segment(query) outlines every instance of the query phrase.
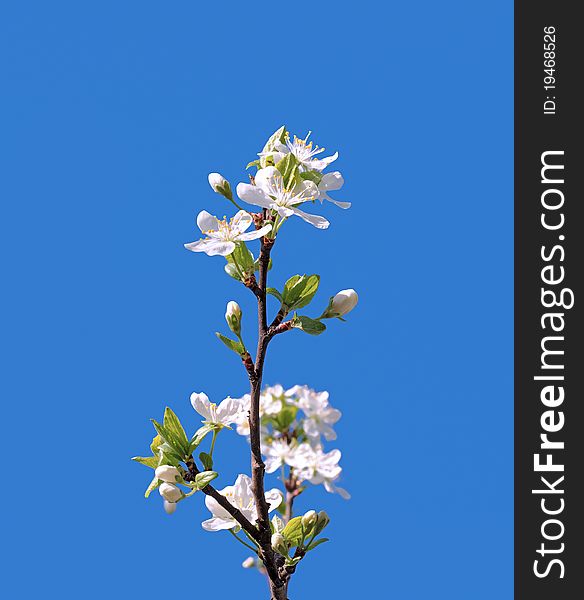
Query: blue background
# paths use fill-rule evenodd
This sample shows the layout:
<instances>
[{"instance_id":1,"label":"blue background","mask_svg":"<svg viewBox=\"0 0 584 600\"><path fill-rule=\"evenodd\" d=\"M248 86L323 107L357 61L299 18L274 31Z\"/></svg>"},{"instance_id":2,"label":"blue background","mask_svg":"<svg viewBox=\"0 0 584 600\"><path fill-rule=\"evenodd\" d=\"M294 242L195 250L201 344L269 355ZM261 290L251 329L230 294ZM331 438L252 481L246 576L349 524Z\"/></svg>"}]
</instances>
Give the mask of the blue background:
<instances>
[{"instance_id":1,"label":"blue background","mask_svg":"<svg viewBox=\"0 0 584 600\"><path fill-rule=\"evenodd\" d=\"M329 389L332 403L344 412L338 428L344 484L354 495L349 503L315 488L299 499L299 509L324 508L331 514L330 543L309 556L292 582L290 598L370 598L472 600L512 598L512 3L425 2L165 3L141 0L121 2L11 2L0 7L2 260L4 492L2 496L4 591L13 598L158 598L167 593L196 597L202 586L212 586L218 597L267 598L262 577L239 567L246 551L222 534L205 533L198 523L208 516L200 498L181 505L173 518L163 513L158 495L147 501L141 496L151 473L128 458L147 451L152 432L149 421L170 404L192 430L199 422L188 401L191 390L205 390L213 400L246 392L246 378L236 359L214 339L214 330L225 331L224 302L236 298L246 312L248 333L252 325L252 296L223 273L223 260L185 252L181 244L199 238L193 222L200 209L229 214L231 208L207 188L206 173L219 170L235 184L267 137L283 123L300 135L312 128L316 142L341 155L335 166L345 174L346 185L337 198L354 202L351 211L322 207L333 226L323 233L296 219L284 228L274 253L273 282L279 285L296 271L322 274L318 308L339 288L355 287L361 302L347 323L334 322L320 339L294 332L273 341L265 381ZM244 438L228 433L220 437L221 487L247 469Z\"/></svg>"}]
</instances>

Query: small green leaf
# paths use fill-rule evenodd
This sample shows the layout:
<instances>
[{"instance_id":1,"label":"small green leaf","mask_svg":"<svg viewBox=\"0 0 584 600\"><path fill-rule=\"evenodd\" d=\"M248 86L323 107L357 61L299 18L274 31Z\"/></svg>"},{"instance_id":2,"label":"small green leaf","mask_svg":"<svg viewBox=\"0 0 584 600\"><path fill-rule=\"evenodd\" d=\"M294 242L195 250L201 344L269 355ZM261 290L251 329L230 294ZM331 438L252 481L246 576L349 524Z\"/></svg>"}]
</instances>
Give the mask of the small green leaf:
<instances>
[{"instance_id":1,"label":"small green leaf","mask_svg":"<svg viewBox=\"0 0 584 600\"><path fill-rule=\"evenodd\" d=\"M289 310L293 310L304 307L309 304L314 297L319 287L320 277L315 274L309 276L303 275L296 275L290 278L285 284L284 289L282 294L283 302Z\"/></svg>"},{"instance_id":2,"label":"small green leaf","mask_svg":"<svg viewBox=\"0 0 584 600\"><path fill-rule=\"evenodd\" d=\"M199 458L205 470L208 471L212 470L213 466L213 460L209 453L203 452L199 453Z\"/></svg>"},{"instance_id":3,"label":"small green leaf","mask_svg":"<svg viewBox=\"0 0 584 600\"><path fill-rule=\"evenodd\" d=\"M233 340L225 336L218 332L216 332L216 336L231 350L241 356L241 355L245 354L245 349L240 341Z\"/></svg>"},{"instance_id":4,"label":"small green leaf","mask_svg":"<svg viewBox=\"0 0 584 600\"><path fill-rule=\"evenodd\" d=\"M271 287L266 288L266 293L271 295L278 299L281 302L283 302L283 298L281 293L276 289Z\"/></svg>"},{"instance_id":5,"label":"small green leaf","mask_svg":"<svg viewBox=\"0 0 584 600\"><path fill-rule=\"evenodd\" d=\"M144 497L148 498L152 491L153 491L159 487L162 482L155 477L154 477L145 492Z\"/></svg>"},{"instance_id":6,"label":"small green leaf","mask_svg":"<svg viewBox=\"0 0 584 600\"><path fill-rule=\"evenodd\" d=\"M214 430L214 424L206 424L199 428L196 432L191 439L189 446L189 454L191 454L200 444L208 433Z\"/></svg>"},{"instance_id":7,"label":"small green leaf","mask_svg":"<svg viewBox=\"0 0 584 600\"><path fill-rule=\"evenodd\" d=\"M313 550L315 548L321 544L329 541L329 538L321 538L319 539L314 541L307 547L307 551Z\"/></svg>"},{"instance_id":8,"label":"small green leaf","mask_svg":"<svg viewBox=\"0 0 584 600\"><path fill-rule=\"evenodd\" d=\"M252 161L247 164L246 169L256 166L259 170L260 166L260 160L258 159L253 161Z\"/></svg>"},{"instance_id":9,"label":"small green leaf","mask_svg":"<svg viewBox=\"0 0 584 600\"><path fill-rule=\"evenodd\" d=\"M277 429L282 432L287 431L294 420L298 411L298 407L292 406L287 405L282 408L282 410L273 417L273 421Z\"/></svg>"},{"instance_id":10,"label":"small green leaf","mask_svg":"<svg viewBox=\"0 0 584 600\"><path fill-rule=\"evenodd\" d=\"M326 326L319 321L306 316L296 315L292 322L292 327L297 328L311 335L319 335L326 330Z\"/></svg>"},{"instance_id":11,"label":"small green leaf","mask_svg":"<svg viewBox=\"0 0 584 600\"><path fill-rule=\"evenodd\" d=\"M275 166L282 176L285 188L290 188L294 187L298 167L300 163L294 154L290 152L283 157Z\"/></svg>"},{"instance_id":12,"label":"small green leaf","mask_svg":"<svg viewBox=\"0 0 584 600\"><path fill-rule=\"evenodd\" d=\"M198 489L202 489L208 485L211 481L218 477L218 473L210 470L206 470L197 474L195 477L195 483Z\"/></svg>"},{"instance_id":13,"label":"small green leaf","mask_svg":"<svg viewBox=\"0 0 584 600\"><path fill-rule=\"evenodd\" d=\"M143 457L137 456L130 459L151 468L156 469L159 465L159 456Z\"/></svg>"},{"instance_id":14,"label":"small green leaf","mask_svg":"<svg viewBox=\"0 0 584 600\"><path fill-rule=\"evenodd\" d=\"M177 449L181 449L184 454L187 454L189 442L185 431L176 414L168 407L166 407L163 422L165 431L175 439L177 444ZM171 444L170 440L166 440Z\"/></svg>"},{"instance_id":15,"label":"small green leaf","mask_svg":"<svg viewBox=\"0 0 584 600\"><path fill-rule=\"evenodd\" d=\"M302 524L302 516L298 516L291 519L286 525L282 533L287 542L292 546L298 546L302 542L304 534Z\"/></svg>"},{"instance_id":16,"label":"small green leaf","mask_svg":"<svg viewBox=\"0 0 584 600\"><path fill-rule=\"evenodd\" d=\"M318 186L322 180L323 176L323 174L317 171L311 170L313 171L307 171L300 173L300 177L304 180L312 181L314 183Z\"/></svg>"}]
</instances>

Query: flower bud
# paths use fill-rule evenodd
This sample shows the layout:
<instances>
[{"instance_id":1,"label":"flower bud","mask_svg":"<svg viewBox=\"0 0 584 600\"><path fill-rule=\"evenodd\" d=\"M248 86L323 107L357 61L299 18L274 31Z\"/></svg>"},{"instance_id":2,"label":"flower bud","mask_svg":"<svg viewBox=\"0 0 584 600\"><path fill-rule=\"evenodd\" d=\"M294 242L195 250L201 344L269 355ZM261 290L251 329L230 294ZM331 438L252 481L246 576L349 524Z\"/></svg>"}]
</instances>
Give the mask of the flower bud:
<instances>
[{"instance_id":1,"label":"flower bud","mask_svg":"<svg viewBox=\"0 0 584 600\"><path fill-rule=\"evenodd\" d=\"M330 521L330 519L328 515L325 511L321 511L318 513L316 527L316 532L319 533L327 526Z\"/></svg>"},{"instance_id":2,"label":"flower bud","mask_svg":"<svg viewBox=\"0 0 584 600\"><path fill-rule=\"evenodd\" d=\"M308 510L302 518L302 526L307 533L316 523L318 519L316 511L312 510Z\"/></svg>"},{"instance_id":3,"label":"flower bud","mask_svg":"<svg viewBox=\"0 0 584 600\"><path fill-rule=\"evenodd\" d=\"M256 563L255 559L252 557L247 557L242 563L242 567L247 569L255 567Z\"/></svg>"},{"instance_id":4,"label":"flower bud","mask_svg":"<svg viewBox=\"0 0 584 600\"><path fill-rule=\"evenodd\" d=\"M155 475L158 479L168 483L176 483L178 477L180 479L180 473L176 467L168 465L162 465L157 467L155 471Z\"/></svg>"},{"instance_id":5,"label":"flower bud","mask_svg":"<svg viewBox=\"0 0 584 600\"><path fill-rule=\"evenodd\" d=\"M159 490L160 495L167 501L171 503L176 503L183 496L183 492L175 485L165 482L160 485Z\"/></svg>"},{"instance_id":6,"label":"flower bud","mask_svg":"<svg viewBox=\"0 0 584 600\"><path fill-rule=\"evenodd\" d=\"M288 548L285 539L282 534L278 533L274 533L271 538L271 544L273 549L284 556L288 556Z\"/></svg>"},{"instance_id":7,"label":"flower bud","mask_svg":"<svg viewBox=\"0 0 584 600\"><path fill-rule=\"evenodd\" d=\"M237 302L233 301L229 301L227 305L225 316L228 325L232 332L239 336L241 332L241 322L242 312L240 307Z\"/></svg>"},{"instance_id":8,"label":"flower bud","mask_svg":"<svg viewBox=\"0 0 584 600\"><path fill-rule=\"evenodd\" d=\"M171 515L172 514L176 511L177 505L176 503L168 502L167 500L163 500L163 506L166 513L167 514Z\"/></svg>"},{"instance_id":9,"label":"flower bud","mask_svg":"<svg viewBox=\"0 0 584 600\"><path fill-rule=\"evenodd\" d=\"M230 200L233 198L231 188L229 183L223 176L218 173L210 173L208 177L209 184L215 192L222 195Z\"/></svg>"},{"instance_id":10,"label":"flower bud","mask_svg":"<svg viewBox=\"0 0 584 600\"><path fill-rule=\"evenodd\" d=\"M335 313L339 316L347 315L356 305L358 301L358 296L354 289L348 289L346 290L342 290L335 295L331 302L330 312Z\"/></svg>"}]
</instances>

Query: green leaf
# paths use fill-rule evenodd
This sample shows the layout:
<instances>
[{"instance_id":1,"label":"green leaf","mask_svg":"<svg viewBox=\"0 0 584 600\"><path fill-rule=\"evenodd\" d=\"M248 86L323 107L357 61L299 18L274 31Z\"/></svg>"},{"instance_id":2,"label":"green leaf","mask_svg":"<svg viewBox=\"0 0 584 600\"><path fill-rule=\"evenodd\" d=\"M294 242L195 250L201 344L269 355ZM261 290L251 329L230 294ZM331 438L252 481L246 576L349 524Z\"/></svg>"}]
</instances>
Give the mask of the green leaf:
<instances>
[{"instance_id":1,"label":"green leaf","mask_svg":"<svg viewBox=\"0 0 584 600\"><path fill-rule=\"evenodd\" d=\"M200 444L208 433L214 430L214 424L206 424L199 428L196 432L191 439L189 446L189 454L191 454Z\"/></svg>"},{"instance_id":2,"label":"green leaf","mask_svg":"<svg viewBox=\"0 0 584 600\"><path fill-rule=\"evenodd\" d=\"M321 544L330 541L329 538L321 538L319 539L314 541L307 547L307 551L313 550L315 548Z\"/></svg>"},{"instance_id":3,"label":"green leaf","mask_svg":"<svg viewBox=\"0 0 584 600\"><path fill-rule=\"evenodd\" d=\"M206 470L197 474L195 477L195 483L198 489L202 489L208 485L212 480L218 477L218 473L210 470Z\"/></svg>"},{"instance_id":4,"label":"green leaf","mask_svg":"<svg viewBox=\"0 0 584 600\"><path fill-rule=\"evenodd\" d=\"M218 332L216 332L216 336L231 350L241 356L245 353L245 349L241 343L241 342L233 340L225 336Z\"/></svg>"},{"instance_id":5,"label":"green leaf","mask_svg":"<svg viewBox=\"0 0 584 600\"><path fill-rule=\"evenodd\" d=\"M156 435L153 439L151 443L150 448L154 456L155 455L156 455L160 446L162 445L163 441L163 440L160 435Z\"/></svg>"},{"instance_id":6,"label":"green leaf","mask_svg":"<svg viewBox=\"0 0 584 600\"><path fill-rule=\"evenodd\" d=\"M137 456L130 459L151 468L156 469L159 465L159 457L157 456L143 457Z\"/></svg>"},{"instance_id":7,"label":"green leaf","mask_svg":"<svg viewBox=\"0 0 584 600\"><path fill-rule=\"evenodd\" d=\"M320 279L319 275L314 274L309 276L303 275L296 275L291 277L285 284L284 289L282 294L283 302L289 310L293 310L304 307L310 303L318 290Z\"/></svg>"},{"instance_id":8,"label":"green leaf","mask_svg":"<svg viewBox=\"0 0 584 600\"><path fill-rule=\"evenodd\" d=\"M247 164L246 169L256 166L259 170L260 166L260 160L258 159L253 161L252 161Z\"/></svg>"},{"instance_id":9,"label":"green leaf","mask_svg":"<svg viewBox=\"0 0 584 600\"><path fill-rule=\"evenodd\" d=\"M182 425L176 414L168 407L166 407L163 422L165 431L174 438L184 454L188 452L189 441ZM170 439L166 441L170 443Z\"/></svg>"},{"instance_id":10,"label":"green leaf","mask_svg":"<svg viewBox=\"0 0 584 600\"><path fill-rule=\"evenodd\" d=\"M314 183L318 186L323 178L323 174L317 171L312 170L314 171L307 171L300 173L300 177L304 180L312 181Z\"/></svg>"},{"instance_id":11,"label":"green leaf","mask_svg":"<svg viewBox=\"0 0 584 600\"><path fill-rule=\"evenodd\" d=\"M281 126L280 128L273 133L267 141L263 148L262 153L270 152L274 149L277 143L284 143L286 138L286 130L285 126Z\"/></svg>"},{"instance_id":12,"label":"green leaf","mask_svg":"<svg viewBox=\"0 0 584 600\"><path fill-rule=\"evenodd\" d=\"M212 470L213 466L213 460L210 454L204 452L199 453L199 458L205 470L208 471Z\"/></svg>"},{"instance_id":13,"label":"green leaf","mask_svg":"<svg viewBox=\"0 0 584 600\"><path fill-rule=\"evenodd\" d=\"M226 256L227 264L225 267L225 271L234 278L240 281L252 275L256 269L255 266L256 262L253 255L244 242L237 242L234 251L230 254Z\"/></svg>"},{"instance_id":14,"label":"green leaf","mask_svg":"<svg viewBox=\"0 0 584 600\"><path fill-rule=\"evenodd\" d=\"M271 287L266 288L266 293L271 295L275 297L281 302L283 302L283 298L281 293L276 289Z\"/></svg>"},{"instance_id":15,"label":"green leaf","mask_svg":"<svg viewBox=\"0 0 584 600\"><path fill-rule=\"evenodd\" d=\"M294 187L299 164L300 164L298 160L294 154L290 152L283 157L275 166L282 176L285 188L290 188Z\"/></svg>"},{"instance_id":16,"label":"green leaf","mask_svg":"<svg viewBox=\"0 0 584 600\"><path fill-rule=\"evenodd\" d=\"M144 497L148 498L152 491L156 489L160 486L162 482L155 477L154 477L145 492Z\"/></svg>"},{"instance_id":17,"label":"green leaf","mask_svg":"<svg viewBox=\"0 0 584 600\"><path fill-rule=\"evenodd\" d=\"M297 328L311 335L319 335L325 331L326 327L324 324L317 320L301 315L296 315L292 322L292 327Z\"/></svg>"},{"instance_id":18,"label":"green leaf","mask_svg":"<svg viewBox=\"0 0 584 600\"><path fill-rule=\"evenodd\" d=\"M274 416L273 419L274 423L279 431L287 431L294 420L298 411L298 407L288 405L283 407L281 411Z\"/></svg>"},{"instance_id":19,"label":"green leaf","mask_svg":"<svg viewBox=\"0 0 584 600\"><path fill-rule=\"evenodd\" d=\"M302 542L304 534L302 524L302 516L298 516L291 519L286 525L282 533L287 542L292 546L298 546Z\"/></svg>"}]
</instances>

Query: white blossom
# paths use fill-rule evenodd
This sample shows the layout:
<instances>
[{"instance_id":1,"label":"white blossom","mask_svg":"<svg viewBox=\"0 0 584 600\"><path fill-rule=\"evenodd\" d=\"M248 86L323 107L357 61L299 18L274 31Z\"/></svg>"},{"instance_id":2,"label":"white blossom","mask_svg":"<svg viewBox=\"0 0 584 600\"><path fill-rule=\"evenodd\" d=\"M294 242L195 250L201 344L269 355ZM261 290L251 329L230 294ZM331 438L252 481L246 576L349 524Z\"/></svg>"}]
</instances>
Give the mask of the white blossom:
<instances>
[{"instance_id":1,"label":"white blossom","mask_svg":"<svg viewBox=\"0 0 584 600\"><path fill-rule=\"evenodd\" d=\"M174 513L175 512L177 508L177 504L174 502L168 502L165 498L163 501L163 507L165 512L170 515Z\"/></svg>"},{"instance_id":2,"label":"white blossom","mask_svg":"<svg viewBox=\"0 0 584 600\"><path fill-rule=\"evenodd\" d=\"M265 457L265 469L267 473L272 473L285 464L291 465L294 461L294 456L296 448L296 444L288 444L287 440L279 439L274 439L271 443L264 445L262 451Z\"/></svg>"},{"instance_id":3,"label":"white blossom","mask_svg":"<svg viewBox=\"0 0 584 600\"><path fill-rule=\"evenodd\" d=\"M210 402L208 396L204 393L197 393L195 392L191 394L190 400L193 407L200 415L204 417L203 423L215 425L219 427L228 427L232 424L237 422L243 409L241 401L230 397L225 398L219 405Z\"/></svg>"},{"instance_id":4,"label":"white blossom","mask_svg":"<svg viewBox=\"0 0 584 600\"><path fill-rule=\"evenodd\" d=\"M176 483L178 477L180 479L180 473L176 467L168 465L162 465L157 467L155 471L155 476L160 480L170 483Z\"/></svg>"},{"instance_id":5,"label":"white blossom","mask_svg":"<svg viewBox=\"0 0 584 600\"><path fill-rule=\"evenodd\" d=\"M240 474L237 479L234 485L225 487L220 493L234 506L239 509L242 513L252 524L256 523L258 517L254 499L251 487L251 480L247 475ZM204 530L211 531L217 531L228 529L239 528L237 521L210 496L205 496L205 504L213 516L201 524ZM274 488L265 493L265 497L268 504L269 512L274 510L282 503L282 494L278 489Z\"/></svg>"},{"instance_id":6,"label":"white blossom","mask_svg":"<svg viewBox=\"0 0 584 600\"><path fill-rule=\"evenodd\" d=\"M315 485L323 484L326 490L332 493L338 493L345 499L351 498L348 492L342 488L335 486L334 481L340 477L342 470L338 463L341 457L341 453L337 448L325 454L320 446L314 447L307 443L302 443L295 453L293 463L295 470L295 475L301 480L305 480Z\"/></svg>"},{"instance_id":7,"label":"white blossom","mask_svg":"<svg viewBox=\"0 0 584 600\"><path fill-rule=\"evenodd\" d=\"M358 304L358 295L354 289L345 289L347 290L342 290L335 295L332 302L331 311L341 316L345 315L352 310Z\"/></svg>"},{"instance_id":8,"label":"white blossom","mask_svg":"<svg viewBox=\"0 0 584 600\"><path fill-rule=\"evenodd\" d=\"M296 215L319 229L326 229L331 224L324 217L303 212L297 207L304 202L315 200L319 194L318 188L312 181L304 180L290 189L285 186L282 174L274 167L270 166L259 170L255 176L255 185L239 183L236 190L239 197L247 203L276 211L280 217L285 218Z\"/></svg>"},{"instance_id":9,"label":"white blossom","mask_svg":"<svg viewBox=\"0 0 584 600\"><path fill-rule=\"evenodd\" d=\"M323 435L328 442L336 439L337 435L332 426L341 418L342 413L329 405L329 393L325 391L321 392L316 392L306 387L302 387L297 390L298 397L297 402L298 406L304 413L306 417L304 421L304 431L308 437L314 440L318 440L319 436Z\"/></svg>"},{"instance_id":10,"label":"white blossom","mask_svg":"<svg viewBox=\"0 0 584 600\"><path fill-rule=\"evenodd\" d=\"M267 224L260 229L247 233L243 233L249 228L253 221L252 216L244 210L240 210L229 222L226 218L220 220L206 211L201 211L197 218L197 224L200 229L207 237L194 242L185 244L185 248L194 252L204 252L210 256L218 255L227 256L234 251L236 242L244 242L254 240L263 236L271 230L271 224Z\"/></svg>"},{"instance_id":11,"label":"white blossom","mask_svg":"<svg viewBox=\"0 0 584 600\"><path fill-rule=\"evenodd\" d=\"M216 193L223 194L225 190L229 189L229 183L221 174L217 173L210 173L208 176L208 181L210 186Z\"/></svg>"},{"instance_id":12,"label":"white blossom","mask_svg":"<svg viewBox=\"0 0 584 600\"><path fill-rule=\"evenodd\" d=\"M183 493L175 484L165 482L160 485L159 490L160 495L167 501L171 503L176 503L183 495Z\"/></svg>"},{"instance_id":13,"label":"white blossom","mask_svg":"<svg viewBox=\"0 0 584 600\"><path fill-rule=\"evenodd\" d=\"M285 143L275 140L271 147L258 154L261 158L271 156L275 164L289 153L293 154L300 164L302 170L307 171L313 170L321 172L328 166L338 158L338 151L331 156L324 158L317 158L317 156L325 152L325 148L321 148L308 140L312 132L309 132L305 139L301 139L294 135L292 141L287 133Z\"/></svg>"}]
</instances>

